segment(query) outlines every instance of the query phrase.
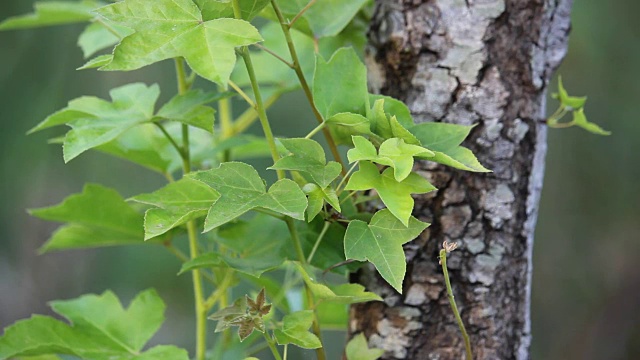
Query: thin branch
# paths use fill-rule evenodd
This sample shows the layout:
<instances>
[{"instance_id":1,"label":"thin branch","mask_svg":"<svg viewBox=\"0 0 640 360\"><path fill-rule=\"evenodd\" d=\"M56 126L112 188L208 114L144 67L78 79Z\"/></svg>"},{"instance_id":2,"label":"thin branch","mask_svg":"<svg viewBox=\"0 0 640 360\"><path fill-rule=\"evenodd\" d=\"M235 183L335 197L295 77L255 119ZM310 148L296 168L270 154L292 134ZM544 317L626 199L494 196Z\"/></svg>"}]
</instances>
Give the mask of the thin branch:
<instances>
[{"instance_id":1,"label":"thin branch","mask_svg":"<svg viewBox=\"0 0 640 360\"><path fill-rule=\"evenodd\" d=\"M295 66L291 63L276 53L261 44L257 43L252 45L266 52L274 57L292 69L295 69Z\"/></svg>"},{"instance_id":2,"label":"thin branch","mask_svg":"<svg viewBox=\"0 0 640 360\"><path fill-rule=\"evenodd\" d=\"M251 108L256 108L256 104L255 103L237 84L230 80L229 81L229 85L246 101Z\"/></svg>"},{"instance_id":3,"label":"thin branch","mask_svg":"<svg viewBox=\"0 0 640 360\"><path fill-rule=\"evenodd\" d=\"M312 0L297 14L296 14L294 18L288 23L289 28L292 28L294 24L309 8L315 4L317 0Z\"/></svg>"}]
</instances>

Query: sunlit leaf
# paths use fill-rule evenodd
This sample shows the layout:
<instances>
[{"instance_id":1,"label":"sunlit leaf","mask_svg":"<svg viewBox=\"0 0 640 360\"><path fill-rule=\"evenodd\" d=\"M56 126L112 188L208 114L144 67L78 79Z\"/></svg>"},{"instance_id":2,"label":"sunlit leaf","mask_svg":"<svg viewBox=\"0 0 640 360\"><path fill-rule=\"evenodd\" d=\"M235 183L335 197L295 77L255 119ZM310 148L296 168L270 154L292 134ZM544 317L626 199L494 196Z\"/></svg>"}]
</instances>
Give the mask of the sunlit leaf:
<instances>
[{"instance_id":1,"label":"sunlit leaf","mask_svg":"<svg viewBox=\"0 0 640 360\"><path fill-rule=\"evenodd\" d=\"M304 220L304 212L307 206L307 198L296 183L288 179L279 180L267 190L263 181L255 169L247 164L235 162L222 163L218 168L196 173L190 176L207 184L220 193L221 197L210 209L205 222L205 231L209 231L234 219L255 208L267 209L300 220Z\"/></svg>"},{"instance_id":2,"label":"sunlit leaf","mask_svg":"<svg viewBox=\"0 0 640 360\"><path fill-rule=\"evenodd\" d=\"M595 123L588 122L585 114L584 113L584 109L580 109L573 112L573 123L578 126L594 134L600 135L604 135L606 136L612 133L603 129Z\"/></svg>"},{"instance_id":3,"label":"sunlit leaf","mask_svg":"<svg viewBox=\"0 0 640 360\"><path fill-rule=\"evenodd\" d=\"M407 144L402 139L392 138L385 141L381 144L378 153L373 144L363 137L359 136L354 136L353 141L355 148L349 150L347 154L350 163L363 160L370 161L383 165L390 166L394 169L394 176L397 181L401 181L407 178L412 171L414 160L414 156L435 156L433 152L420 146Z\"/></svg>"},{"instance_id":4,"label":"sunlit leaf","mask_svg":"<svg viewBox=\"0 0 640 360\"><path fill-rule=\"evenodd\" d=\"M571 110L575 110L582 109L586 103L587 97L579 97L569 96L565 88L564 88L561 76L558 76L558 93L556 94L558 99L563 106Z\"/></svg>"},{"instance_id":5,"label":"sunlit leaf","mask_svg":"<svg viewBox=\"0 0 640 360\"><path fill-rule=\"evenodd\" d=\"M369 224L365 222L357 220L350 222L345 237L345 254L347 258L362 261L369 261L373 264L384 279L399 292L402 293L402 284L406 270L406 260L402 245L416 238L429 224L420 221L411 216L407 225L401 222L387 209L379 211L375 214Z\"/></svg>"},{"instance_id":6,"label":"sunlit leaf","mask_svg":"<svg viewBox=\"0 0 640 360\"><path fill-rule=\"evenodd\" d=\"M425 159L463 170L478 172L491 172L481 164L470 150L460 145L469 134L473 126L466 126L454 124L431 122L426 122L415 126L409 129L420 141L424 147L434 151L435 156L431 157Z\"/></svg>"},{"instance_id":7,"label":"sunlit leaf","mask_svg":"<svg viewBox=\"0 0 640 360\"><path fill-rule=\"evenodd\" d=\"M386 352L382 349L373 348L369 348L366 338L363 333L361 333L354 337L348 342L345 350L346 354L347 360L377 360Z\"/></svg>"},{"instance_id":8,"label":"sunlit leaf","mask_svg":"<svg viewBox=\"0 0 640 360\"><path fill-rule=\"evenodd\" d=\"M249 23L243 20L222 18L205 21L199 7L190 0L156 0L151 8L146 0L126 0L100 8L96 12L101 16L117 24L134 29L135 33L124 38L115 49L112 62L100 69L107 70L133 70L170 58L183 57L194 71L202 77L225 87L236 60L234 49L237 47L256 43L262 40L257 30Z\"/></svg>"},{"instance_id":9,"label":"sunlit leaf","mask_svg":"<svg viewBox=\"0 0 640 360\"><path fill-rule=\"evenodd\" d=\"M135 196L131 200L155 206L156 208L147 210L145 216L145 240L161 235L174 228L194 219L205 215L211 206L220 196L216 191L207 185L199 181L189 178L184 178L176 182L172 183L152 193Z\"/></svg>"},{"instance_id":10,"label":"sunlit leaf","mask_svg":"<svg viewBox=\"0 0 640 360\"><path fill-rule=\"evenodd\" d=\"M271 168L272 169L300 171L308 174L314 182L322 188L326 188L334 180L340 175L341 167L339 163L332 161L327 164L325 153L321 145L314 140L301 138L293 139L280 139L280 141L291 154L284 157L277 161Z\"/></svg>"},{"instance_id":11,"label":"sunlit leaf","mask_svg":"<svg viewBox=\"0 0 640 360\"><path fill-rule=\"evenodd\" d=\"M331 287L317 282L311 277L309 273L301 264L296 262L295 265L306 284L309 287L316 298L322 301L350 304L363 302L376 301L382 301L382 298L375 294L364 290L364 285L347 283Z\"/></svg>"},{"instance_id":12,"label":"sunlit leaf","mask_svg":"<svg viewBox=\"0 0 640 360\"><path fill-rule=\"evenodd\" d=\"M312 333L307 330L312 326L314 314L312 310L305 310L286 315L283 319L283 324L281 328L274 330L274 334L278 344L282 345L293 344L299 347L307 349L313 349L322 347L320 340Z\"/></svg>"},{"instance_id":13,"label":"sunlit leaf","mask_svg":"<svg viewBox=\"0 0 640 360\"><path fill-rule=\"evenodd\" d=\"M398 182L394 177L392 168L388 168L381 174L378 169L372 162L362 161L359 164L359 170L352 175L345 189L348 190L364 190L375 189L386 206L405 226L409 226L409 221L414 203L411 194L420 194L429 192L437 189L425 179L416 173L411 173L402 181Z\"/></svg>"}]
</instances>

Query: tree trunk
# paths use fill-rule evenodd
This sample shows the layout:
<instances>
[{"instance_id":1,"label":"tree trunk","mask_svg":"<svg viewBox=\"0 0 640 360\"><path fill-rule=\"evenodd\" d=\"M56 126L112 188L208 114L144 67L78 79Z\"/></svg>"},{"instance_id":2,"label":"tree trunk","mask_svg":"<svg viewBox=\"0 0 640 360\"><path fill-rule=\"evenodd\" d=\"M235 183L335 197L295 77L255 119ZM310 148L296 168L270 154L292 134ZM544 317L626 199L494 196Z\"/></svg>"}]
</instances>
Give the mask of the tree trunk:
<instances>
[{"instance_id":1,"label":"tree trunk","mask_svg":"<svg viewBox=\"0 0 640 360\"><path fill-rule=\"evenodd\" d=\"M493 173L485 174L465 172L428 163L417 164L418 169L440 189L436 192L417 198L415 216L433 224L422 236L405 247L408 263L403 294L398 294L368 268L354 275L355 279L384 297L385 301L353 306L351 312L350 333L364 332L371 345L385 349L384 359L464 359L464 345L448 301L436 254L444 240L459 242L460 247L448 259L455 297L470 335L475 359L528 359L530 340L530 304L533 234L542 184L546 146L546 127L540 123L544 117L546 89L552 73L565 55L570 22L571 0L378 0L370 31L370 47L367 59L372 90L404 100L409 106L417 122L438 121L476 126L465 143Z\"/></svg>"}]
</instances>

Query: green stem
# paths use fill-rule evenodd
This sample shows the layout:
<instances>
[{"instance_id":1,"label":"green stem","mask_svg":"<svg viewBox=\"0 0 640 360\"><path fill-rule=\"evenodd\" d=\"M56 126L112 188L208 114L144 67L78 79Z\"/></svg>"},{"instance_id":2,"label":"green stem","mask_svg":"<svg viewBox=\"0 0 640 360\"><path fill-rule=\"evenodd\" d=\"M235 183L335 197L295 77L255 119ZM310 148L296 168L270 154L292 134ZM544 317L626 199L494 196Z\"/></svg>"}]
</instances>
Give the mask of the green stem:
<instances>
[{"instance_id":1,"label":"green stem","mask_svg":"<svg viewBox=\"0 0 640 360\"><path fill-rule=\"evenodd\" d=\"M205 304L202 282L202 272L198 269L194 269L192 273L195 303L196 321L196 360L205 360L206 354L206 333L207 329L206 316L207 311ZM199 256L198 243L198 239L195 220L192 220L186 223L190 253L190 259L194 259ZM189 135L189 129L188 125L183 124L182 128L183 144L183 174L188 174L191 170ZM187 78L183 58L177 58L175 62L176 66L178 89L178 94L184 94L188 89Z\"/></svg>"},{"instance_id":2,"label":"green stem","mask_svg":"<svg viewBox=\"0 0 640 360\"><path fill-rule=\"evenodd\" d=\"M256 101L256 108L263 131L267 140L273 161L277 162L280 158L275 141L266 112L256 77L255 72L251 58L251 56L246 46L240 49L240 54L244 61L250 80ZM280 170L277 170L278 179L284 179L284 171ZM234 0L234 4L236 4L238 0Z\"/></svg>"},{"instance_id":3,"label":"green stem","mask_svg":"<svg viewBox=\"0 0 640 360\"><path fill-rule=\"evenodd\" d=\"M206 319L207 309L204 302L204 297L202 283L202 278L200 270L197 269L192 271L193 284L194 288L196 319L196 360L205 360L206 348L206 336L207 328ZM195 258L199 255L198 250L198 242L195 221L188 221L187 227L191 260Z\"/></svg>"},{"instance_id":4,"label":"green stem","mask_svg":"<svg viewBox=\"0 0 640 360\"><path fill-rule=\"evenodd\" d=\"M290 54L293 61L294 70L315 116L320 125L324 120L317 108L314 102L312 92L306 80L303 72L300 63L291 35L289 25L285 20L279 7L275 0L271 0L272 6L277 16L286 39ZM332 136L328 129L322 129L334 159L342 165L342 173L345 174L346 168Z\"/></svg>"},{"instance_id":5,"label":"green stem","mask_svg":"<svg viewBox=\"0 0 640 360\"><path fill-rule=\"evenodd\" d=\"M358 164L358 162L355 162L350 168L347 172L348 173L344 174L342 179L336 188L336 192L338 196L340 195L342 191L342 187L346 182L351 174L355 169Z\"/></svg>"},{"instance_id":6,"label":"green stem","mask_svg":"<svg viewBox=\"0 0 640 360\"><path fill-rule=\"evenodd\" d=\"M294 65L273 51L258 43L254 44L253 45L269 54L289 67L289 68L294 69Z\"/></svg>"},{"instance_id":7,"label":"green stem","mask_svg":"<svg viewBox=\"0 0 640 360\"><path fill-rule=\"evenodd\" d=\"M456 304L454 298L446 263L447 255L447 251L444 249L440 249L440 260L443 271L449 302L461 332L464 339L466 354L466 360L472 360L472 354L470 340Z\"/></svg>"},{"instance_id":8,"label":"green stem","mask_svg":"<svg viewBox=\"0 0 640 360\"><path fill-rule=\"evenodd\" d=\"M296 253L301 264L307 264L307 261L303 251L298 233L292 218L287 217L286 222L293 241ZM313 321L312 328L314 333L322 344L322 337L316 310L315 300L309 287L305 282L305 291L309 308L313 310ZM316 351L317 360L326 360L326 355L323 347L319 347Z\"/></svg>"},{"instance_id":9,"label":"green stem","mask_svg":"<svg viewBox=\"0 0 640 360\"><path fill-rule=\"evenodd\" d=\"M179 145L177 143L173 137L171 136L163 125L157 122L153 122L161 131L172 145L178 152L181 158L184 158L183 148Z\"/></svg>"},{"instance_id":10,"label":"green stem","mask_svg":"<svg viewBox=\"0 0 640 360\"><path fill-rule=\"evenodd\" d=\"M255 104L251 98L236 84L232 81L230 79L229 84L248 104L251 108L255 108Z\"/></svg>"},{"instance_id":11,"label":"green stem","mask_svg":"<svg viewBox=\"0 0 640 360\"><path fill-rule=\"evenodd\" d=\"M312 0L302 9L301 9L299 13L295 15L295 16L290 22L288 26L290 27L288 28L292 28L293 24L308 10L311 6L315 4L316 0Z\"/></svg>"},{"instance_id":12,"label":"green stem","mask_svg":"<svg viewBox=\"0 0 640 360\"><path fill-rule=\"evenodd\" d=\"M276 360L282 360L282 358L273 340L268 334L268 332L264 332L263 335L270 349Z\"/></svg>"},{"instance_id":13,"label":"green stem","mask_svg":"<svg viewBox=\"0 0 640 360\"><path fill-rule=\"evenodd\" d=\"M321 231L307 259L307 263L311 263L312 260L315 254L328 229L330 225L330 222L325 222Z\"/></svg>"},{"instance_id":14,"label":"green stem","mask_svg":"<svg viewBox=\"0 0 640 360\"><path fill-rule=\"evenodd\" d=\"M319 132L320 131L324 129L326 125L326 122L322 122L315 128L305 136L305 139L309 139Z\"/></svg>"},{"instance_id":15,"label":"green stem","mask_svg":"<svg viewBox=\"0 0 640 360\"><path fill-rule=\"evenodd\" d=\"M258 111L254 108L249 108L239 116L233 125L229 136L231 136L242 133L258 119ZM281 94L277 93L267 99L264 103L265 110L269 108L280 98Z\"/></svg>"}]
</instances>

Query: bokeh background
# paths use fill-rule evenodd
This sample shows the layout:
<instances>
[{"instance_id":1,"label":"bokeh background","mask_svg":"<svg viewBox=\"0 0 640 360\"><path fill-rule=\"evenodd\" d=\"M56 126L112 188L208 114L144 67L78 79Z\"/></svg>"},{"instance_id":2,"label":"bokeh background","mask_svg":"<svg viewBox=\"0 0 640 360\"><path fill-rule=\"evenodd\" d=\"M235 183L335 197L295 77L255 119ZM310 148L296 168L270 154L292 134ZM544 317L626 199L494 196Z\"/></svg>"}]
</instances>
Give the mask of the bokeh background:
<instances>
[{"instance_id":1,"label":"bokeh background","mask_svg":"<svg viewBox=\"0 0 640 360\"><path fill-rule=\"evenodd\" d=\"M533 319L533 359L640 359L640 140L640 26L638 21L640 2L633 0L575 0L569 53L560 70L569 93L589 96L586 111L589 119L614 132L612 137L598 137L575 129L551 131L544 188L536 234L532 307ZM172 63L166 62L138 72L123 74L72 70L84 63L81 52L74 44L82 26L72 26L0 33L0 318L0 329L33 313L48 314L47 301L70 298L89 292L99 293L110 288L126 301L141 289L155 287L168 304L168 323L157 338L191 348L191 288L189 276L175 277L179 264L162 249L153 247L115 248L37 255L37 249L58 225L28 217L25 209L57 203L67 195L80 191L85 182L95 182L116 188L125 196L155 189L165 182L160 176L106 155L88 152L64 166L59 145L47 145L47 139L59 133L47 132L26 137L25 132L52 112L65 106L68 100L83 95L106 97L110 88L134 81L158 82L163 89L175 89ZM299 94L290 94L271 111L271 118L281 122L294 123L289 114L304 116L309 110ZM5 0L0 2L0 19L31 11L31 0ZM305 133L310 129L288 126L286 135ZM160 100L170 97L168 90ZM554 109L556 104L551 100L549 108Z\"/></svg>"}]
</instances>

